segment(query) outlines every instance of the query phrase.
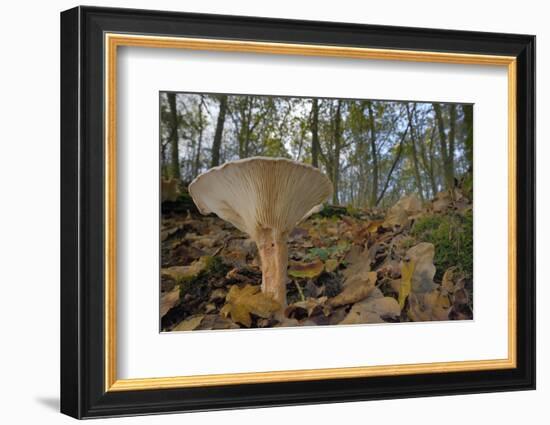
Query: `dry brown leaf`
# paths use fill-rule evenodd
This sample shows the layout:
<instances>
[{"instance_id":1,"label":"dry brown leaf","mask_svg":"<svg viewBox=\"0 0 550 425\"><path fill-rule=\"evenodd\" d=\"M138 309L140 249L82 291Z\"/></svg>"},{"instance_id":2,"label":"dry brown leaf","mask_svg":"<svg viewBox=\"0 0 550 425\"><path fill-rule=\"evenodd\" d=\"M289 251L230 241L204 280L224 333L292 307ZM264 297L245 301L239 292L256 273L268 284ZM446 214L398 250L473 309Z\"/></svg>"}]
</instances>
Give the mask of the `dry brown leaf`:
<instances>
[{"instance_id":1,"label":"dry brown leaf","mask_svg":"<svg viewBox=\"0 0 550 425\"><path fill-rule=\"evenodd\" d=\"M238 329L239 326L227 318L222 317L216 314L207 314L198 326L193 330L208 330L231 329Z\"/></svg>"},{"instance_id":2,"label":"dry brown leaf","mask_svg":"<svg viewBox=\"0 0 550 425\"><path fill-rule=\"evenodd\" d=\"M435 290L431 292L422 294L418 293L414 293L409 296L409 305L408 316L413 321L437 321L448 320L448 317L451 305L448 297L441 294L440 290Z\"/></svg>"},{"instance_id":3,"label":"dry brown leaf","mask_svg":"<svg viewBox=\"0 0 550 425\"><path fill-rule=\"evenodd\" d=\"M348 266L342 273L347 280L351 279L355 276L361 274L366 273L371 271L371 265L376 261L379 256L386 256L386 244L382 243L375 243L369 248L365 248L359 253L356 251L348 261Z\"/></svg>"},{"instance_id":4,"label":"dry brown leaf","mask_svg":"<svg viewBox=\"0 0 550 425\"><path fill-rule=\"evenodd\" d=\"M340 324L353 324L376 323L384 322L383 318L394 318L400 315L401 309L397 301L391 297L384 297L381 291L376 288L369 297L362 301L354 304L346 317Z\"/></svg>"},{"instance_id":5,"label":"dry brown leaf","mask_svg":"<svg viewBox=\"0 0 550 425\"><path fill-rule=\"evenodd\" d=\"M226 318L230 315L232 320L241 324L247 327L251 326L252 322L251 313L264 318L268 318L282 307L270 296L261 292L259 286L247 285L241 289L237 285L233 285L226 297L226 303L220 312Z\"/></svg>"},{"instance_id":6,"label":"dry brown leaf","mask_svg":"<svg viewBox=\"0 0 550 425\"><path fill-rule=\"evenodd\" d=\"M384 221L384 227L391 228L397 226L403 227L408 224L409 218L407 213L403 207L397 204L389 209Z\"/></svg>"},{"instance_id":7,"label":"dry brown leaf","mask_svg":"<svg viewBox=\"0 0 550 425\"><path fill-rule=\"evenodd\" d=\"M173 289L173 290L162 295L160 301L160 317L162 318L168 311L179 303L180 297L180 290L179 286Z\"/></svg>"},{"instance_id":8,"label":"dry brown leaf","mask_svg":"<svg viewBox=\"0 0 550 425\"><path fill-rule=\"evenodd\" d=\"M368 297L375 287L377 276L377 272L364 272L354 276L347 280L341 293L329 300L329 304L332 306L338 306L355 303Z\"/></svg>"},{"instance_id":9,"label":"dry brown leaf","mask_svg":"<svg viewBox=\"0 0 550 425\"><path fill-rule=\"evenodd\" d=\"M450 267L450 268L446 270L443 276L442 281L442 289L446 294L453 293L455 288L455 284L454 281L457 268L458 267Z\"/></svg>"},{"instance_id":10,"label":"dry brown leaf","mask_svg":"<svg viewBox=\"0 0 550 425\"><path fill-rule=\"evenodd\" d=\"M317 299L309 298L304 301L297 302L290 305L285 309L285 316L289 318L294 318L300 320L304 318L313 316L319 314L323 312L323 307L328 297L322 297Z\"/></svg>"},{"instance_id":11,"label":"dry brown leaf","mask_svg":"<svg viewBox=\"0 0 550 425\"><path fill-rule=\"evenodd\" d=\"M419 213L422 209L422 203L420 199L415 194L411 194L402 198L397 202L396 206L399 206L405 210L409 215Z\"/></svg>"},{"instance_id":12,"label":"dry brown leaf","mask_svg":"<svg viewBox=\"0 0 550 425\"><path fill-rule=\"evenodd\" d=\"M412 194L413 195L406 196L402 198L393 206L387 212L384 222L384 227L389 228L396 226L404 227L409 222L409 216L417 213L422 210L422 203L416 195Z\"/></svg>"},{"instance_id":13,"label":"dry brown leaf","mask_svg":"<svg viewBox=\"0 0 550 425\"><path fill-rule=\"evenodd\" d=\"M178 282L184 279L192 278L196 276L207 267L210 257L205 256L194 262L188 266L174 266L166 268L162 268L161 275L167 277L171 278Z\"/></svg>"},{"instance_id":14,"label":"dry brown leaf","mask_svg":"<svg viewBox=\"0 0 550 425\"><path fill-rule=\"evenodd\" d=\"M414 271L412 278L412 291L419 293L424 293L433 291L437 285L433 281L436 271L436 269L433 262L435 250L434 245L430 243L422 242L408 250L405 257L415 262Z\"/></svg>"},{"instance_id":15,"label":"dry brown leaf","mask_svg":"<svg viewBox=\"0 0 550 425\"><path fill-rule=\"evenodd\" d=\"M195 315L188 318L183 321L173 328L172 331L191 331L196 329L201 323L205 316L206 315L200 314L199 315Z\"/></svg>"}]
</instances>

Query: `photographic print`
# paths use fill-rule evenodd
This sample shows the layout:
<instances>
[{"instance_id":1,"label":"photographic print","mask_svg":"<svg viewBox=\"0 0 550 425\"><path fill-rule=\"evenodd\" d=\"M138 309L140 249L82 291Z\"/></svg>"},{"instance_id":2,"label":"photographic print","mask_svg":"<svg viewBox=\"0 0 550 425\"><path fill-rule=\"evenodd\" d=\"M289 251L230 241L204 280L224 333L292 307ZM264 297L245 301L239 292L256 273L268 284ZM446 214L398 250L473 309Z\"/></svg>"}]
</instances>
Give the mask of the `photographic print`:
<instances>
[{"instance_id":1,"label":"photographic print","mask_svg":"<svg viewBox=\"0 0 550 425\"><path fill-rule=\"evenodd\" d=\"M160 229L161 259L160 282L160 327L162 332L309 326L383 324L473 319L473 104L464 104L383 100L291 97L256 95L162 92L159 96L160 120Z\"/></svg>"}]
</instances>

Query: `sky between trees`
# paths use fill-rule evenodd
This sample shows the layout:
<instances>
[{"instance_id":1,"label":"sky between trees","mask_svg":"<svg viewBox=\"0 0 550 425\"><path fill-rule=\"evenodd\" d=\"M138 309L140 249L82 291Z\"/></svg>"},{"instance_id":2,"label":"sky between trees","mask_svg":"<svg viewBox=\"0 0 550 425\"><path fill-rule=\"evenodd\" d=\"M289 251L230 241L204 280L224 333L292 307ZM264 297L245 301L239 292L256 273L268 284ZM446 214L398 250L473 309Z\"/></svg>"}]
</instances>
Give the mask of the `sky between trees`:
<instances>
[{"instance_id":1,"label":"sky between trees","mask_svg":"<svg viewBox=\"0 0 550 425\"><path fill-rule=\"evenodd\" d=\"M363 208L384 207L394 204L401 196L416 193L422 201L433 198L437 192L450 188L465 180L471 181L473 162L473 105L392 101L308 98L217 94L195 94L164 92L160 94L160 141L161 167L163 179L177 178L185 185L202 172L228 161L255 156L285 157L316 166L329 176L335 188L332 203Z\"/></svg>"}]
</instances>

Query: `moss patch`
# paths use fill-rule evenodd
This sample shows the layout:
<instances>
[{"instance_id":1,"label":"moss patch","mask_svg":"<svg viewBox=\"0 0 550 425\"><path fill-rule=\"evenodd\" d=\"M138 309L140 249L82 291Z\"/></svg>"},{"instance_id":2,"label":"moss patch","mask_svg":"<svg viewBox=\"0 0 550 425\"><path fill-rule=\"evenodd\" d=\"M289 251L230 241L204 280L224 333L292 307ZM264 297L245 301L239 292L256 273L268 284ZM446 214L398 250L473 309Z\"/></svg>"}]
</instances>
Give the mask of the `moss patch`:
<instances>
[{"instance_id":1,"label":"moss patch","mask_svg":"<svg viewBox=\"0 0 550 425\"><path fill-rule=\"evenodd\" d=\"M436 275L436 280L441 280L444 273L449 267L458 266L470 279L473 275L473 216L471 211L463 215L453 213L442 215L428 215L417 219L412 229L413 236L420 242L429 242L435 245L435 253L434 264L437 270Z\"/></svg>"}]
</instances>

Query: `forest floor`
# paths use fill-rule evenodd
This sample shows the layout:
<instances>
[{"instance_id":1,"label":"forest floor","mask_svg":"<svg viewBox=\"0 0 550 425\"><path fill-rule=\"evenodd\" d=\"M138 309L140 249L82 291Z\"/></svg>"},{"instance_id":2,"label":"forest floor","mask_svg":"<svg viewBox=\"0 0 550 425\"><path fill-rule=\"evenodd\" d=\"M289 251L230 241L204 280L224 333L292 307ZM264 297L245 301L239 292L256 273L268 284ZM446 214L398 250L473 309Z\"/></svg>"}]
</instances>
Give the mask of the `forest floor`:
<instances>
[{"instance_id":1,"label":"forest floor","mask_svg":"<svg viewBox=\"0 0 550 425\"><path fill-rule=\"evenodd\" d=\"M289 236L289 260L286 307L282 308L261 292L261 268L255 244L249 237L218 217L199 215L187 194L183 194L177 202L164 202L161 229L161 288L160 311L162 331L252 328L456 320L473 319L473 240L472 203L460 189L438 193L436 199L423 203L413 195L404 198L387 210L363 210L338 206L329 206L297 226Z\"/></svg>"}]
</instances>

